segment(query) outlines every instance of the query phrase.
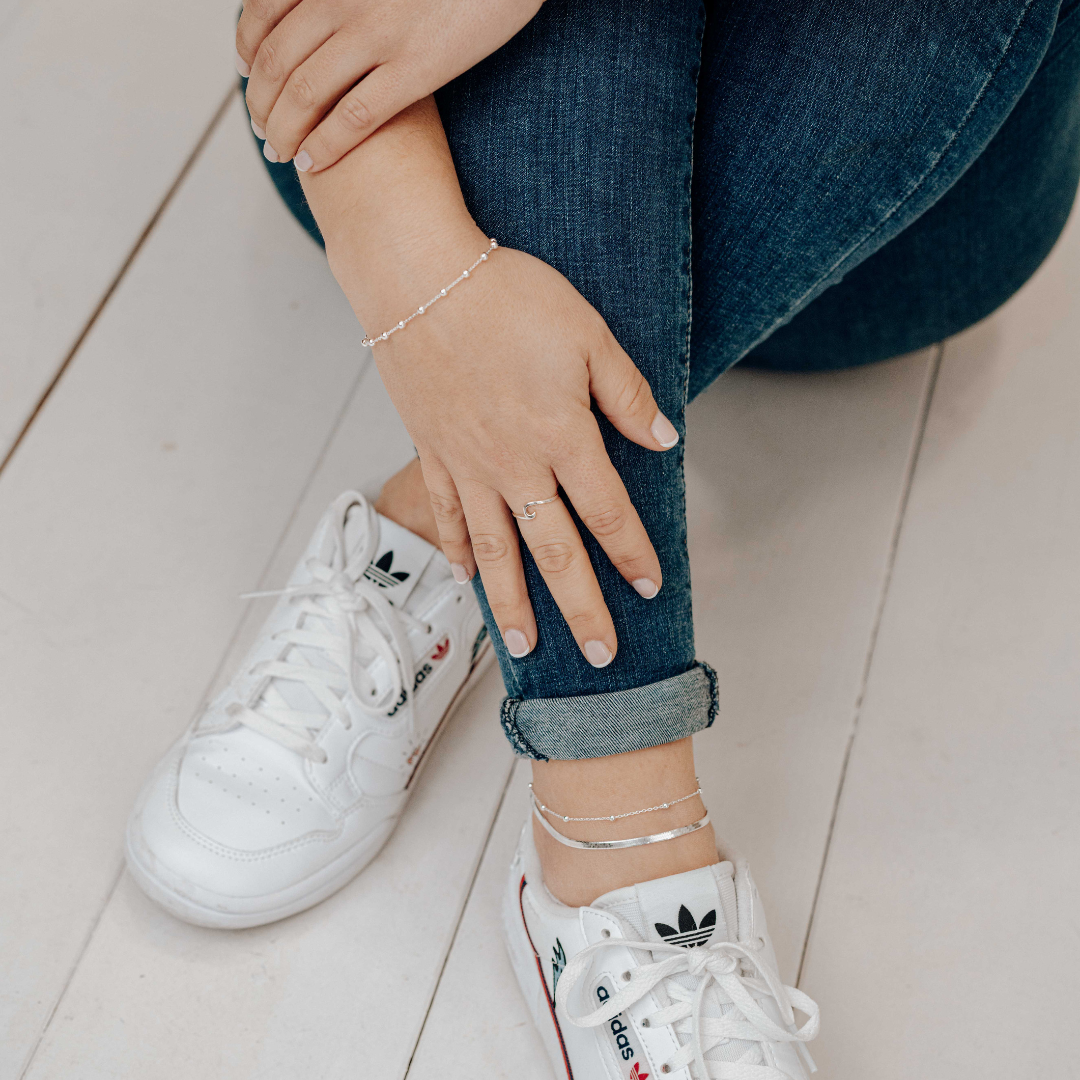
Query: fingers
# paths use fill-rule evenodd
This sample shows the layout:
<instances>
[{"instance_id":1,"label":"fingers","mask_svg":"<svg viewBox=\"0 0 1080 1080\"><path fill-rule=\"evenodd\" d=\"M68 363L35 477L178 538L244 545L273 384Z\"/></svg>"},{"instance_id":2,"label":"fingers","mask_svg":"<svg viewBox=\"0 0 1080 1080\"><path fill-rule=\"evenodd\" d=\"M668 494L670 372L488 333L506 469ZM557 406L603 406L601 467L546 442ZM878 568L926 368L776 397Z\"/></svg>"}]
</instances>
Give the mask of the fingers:
<instances>
[{"instance_id":1,"label":"fingers","mask_svg":"<svg viewBox=\"0 0 1080 1080\"><path fill-rule=\"evenodd\" d=\"M386 63L375 68L341 99L330 113L301 144L297 159L297 167L304 171L318 172L332 165L359 144L388 120L430 92L430 88L413 83L407 89L395 63Z\"/></svg>"},{"instance_id":2,"label":"fingers","mask_svg":"<svg viewBox=\"0 0 1080 1080\"><path fill-rule=\"evenodd\" d=\"M593 424L594 444L569 458L563 467L557 467L558 480L582 521L599 543L619 573L644 599L653 599L663 583L659 561L647 533L618 473L608 457L598 428Z\"/></svg>"},{"instance_id":3,"label":"fingers","mask_svg":"<svg viewBox=\"0 0 1080 1080\"><path fill-rule=\"evenodd\" d=\"M248 77L259 47L270 32L287 13L298 4L300 0L246 0L237 25L235 46L237 55L237 68L242 76Z\"/></svg>"},{"instance_id":4,"label":"fingers","mask_svg":"<svg viewBox=\"0 0 1080 1080\"><path fill-rule=\"evenodd\" d=\"M605 326L602 345L589 353L590 392L603 413L624 436L647 449L660 450L670 449L678 443L679 435L672 422L659 411L648 383L635 365Z\"/></svg>"},{"instance_id":5,"label":"fingers","mask_svg":"<svg viewBox=\"0 0 1080 1080\"><path fill-rule=\"evenodd\" d=\"M260 44L252 62L251 72L246 92L246 99L252 122L269 136L268 122L283 89L297 71L332 35L334 28L328 14L322 6L302 3L287 14L270 32ZM280 154L277 160L290 160Z\"/></svg>"},{"instance_id":6,"label":"fingers","mask_svg":"<svg viewBox=\"0 0 1080 1080\"><path fill-rule=\"evenodd\" d=\"M358 79L367 74L362 49L348 47L348 40L344 34L336 34L310 56L290 75L273 105L266 126L266 135L280 161L295 160L298 170L305 171L311 168L311 158L298 155L302 143L323 118L326 113Z\"/></svg>"},{"instance_id":7,"label":"fingers","mask_svg":"<svg viewBox=\"0 0 1080 1080\"><path fill-rule=\"evenodd\" d=\"M476 570L467 524L456 486L449 473L440 461L427 455L420 455L422 473L434 515L443 551L450 563L455 580L460 584L465 584L472 578Z\"/></svg>"},{"instance_id":8,"label":"fingers","mask_svg":"<svg viewBox=\"0 0 1080 1080\"><path fill-rule=\"evenodd\" d=\"M537 640L537 627L527 591L520 555L518 534L506 503L498 493L475 482L461 485L459 492L468 525L474 559L482 579L490 608L509 652L515 659L524 656L534 648Z\"/></svg>"},{"instance_id":9,"label":"fingers","mask_svg":"<svg viewBox=\"0 0 1080 1080\"><path fill-rule=\"evenodd\" d=\"M519 521L520 531L554 599L586 659L595 667L605 667L612 661L617 650L616 634L599 585L578 531L562 499L536 509L533 520ZM523 505L526 498L537 498L537 490L533 490L515 505ZM553 489L555 480L551 480L548 487L538 487L545 495Z\"/></svg>"}]
</instances>

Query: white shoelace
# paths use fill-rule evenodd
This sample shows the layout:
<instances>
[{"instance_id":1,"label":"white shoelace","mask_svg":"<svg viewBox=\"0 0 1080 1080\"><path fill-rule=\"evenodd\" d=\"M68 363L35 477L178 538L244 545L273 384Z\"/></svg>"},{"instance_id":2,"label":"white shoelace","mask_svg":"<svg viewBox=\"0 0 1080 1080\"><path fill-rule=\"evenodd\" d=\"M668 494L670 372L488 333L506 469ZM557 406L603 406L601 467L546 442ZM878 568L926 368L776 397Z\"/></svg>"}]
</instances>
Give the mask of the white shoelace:
<instances>
[{"instance_id":1,"label":"white shoelace","mask_svg":"<svg viewBox=\"0 0 1080 1080\"><path fill-rule=\"evenodd\" d=\"M344 697L350 690L362 711L374 715L385 714L396 700L411 693L414 661L405 625L429 632L429 626L389 602L382 590L363 576L375 552L378 530L373 507L353 496L335 505L332 517L333 549L329 562L312 557L304 564L312 580L283 589L246 594L244 598L286 595L297 611L293 628L275 633L273 638L283 644L282 659L260 662L250 672L261 677L246 703L233 703L227 710L230 716L293 751L321 764L328 756L314 740L325 724L336 717L347 729L352 723ZM350 509L357 506L368 515L366 539L347 560L344 532L345 518ZM306 711L292 707L274 685L276 679L301 683L325 712ZM383 658L390 682L380 691L367 663L360 662L361 647L366 647L369 662ZM306 661L301 649L314 650L328 665L322 668Z\"/></svg>"},{"instance_id":2,"label":"white shoelace","mask_svg":"<svg viewBox=\"0 0 1080 1080\"><path fill-rule=\"evenodd\" d=\"M642 1020L646 1026L669 1025L687 1040L660 1071L673 1072L694 1062L700 1080L792 1080L786 1073L766 1064L762 1046L765 1042L794 1042L811 1072L816 1070L803 1044L815 1038L819 1027L819 1007L806 993L784 985L760 959L761 945L726 941L690 948L668 944L613 938L586 947L571 960L558 981L556 999L574 1025L593 1028L607 1022L648 994L657 984L683 972L698 980L693 991L673 979L664 987L672 1002ZM624 987L592 1013L574 1017L567 1005L573 988L587 972L595 954L614 945L655 954L667 954L667 958L637 967ZM741 1040L754 1044L737 1062L706 1061L705 1056L712 1048L728 1040ZM721 1006L735 1005L721 1017L702 1016L705 994L711 987ZM765 1013L758 1001L772 997L787 1027L782 1027ZM795 1025L794 1007L809 1017L800 1028Z\"/></svg>"}]
</instances>

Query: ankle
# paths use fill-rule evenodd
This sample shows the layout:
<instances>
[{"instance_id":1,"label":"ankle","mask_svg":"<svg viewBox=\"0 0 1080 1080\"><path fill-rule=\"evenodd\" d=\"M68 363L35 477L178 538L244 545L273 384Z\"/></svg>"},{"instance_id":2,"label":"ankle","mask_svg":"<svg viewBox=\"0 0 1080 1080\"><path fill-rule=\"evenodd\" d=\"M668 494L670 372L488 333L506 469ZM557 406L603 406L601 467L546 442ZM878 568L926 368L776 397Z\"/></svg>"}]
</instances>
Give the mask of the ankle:
<instances>
[{"instance_id":1,"label":"ankle","mask_svg":"<svg viewBox=\"0 0 1080 1080\"><path fill-rule=\"evenodd\" d=\"M691 742L687 741L610 757L589 760L535 763L533 773L536 800L555 810L545 818L562 836L581 841L628 839L682 828L702 819L707 811L696 789ZM719 862L711 824L676 838L623 849L585 850L562 845L534 818L533 833L547 888L558 899L571 906L583 906L614 889L695 869ZM608 818L600 821L566 821L560 816Z\"/></svg>"},{"instance_id":2,"label":"ankle","mask_svg":"<svg viewBox=\"0 0 1080 1080\"><path fill-rule=\"evenodd\" d=\"M388 519L418 535L437 548L441 546L434 515L418 458L414 458L402 469L387 480L374 504L375 510Z\"/></svg>"},{"instance_id":3,"label":"ankle","mask_svg":"<svg viewBox=\"0 0 1080 1080\"><path fill-rule=\"evenodd\" d=\"M568 848L556 841L534 819L533 836L548 891L561 902L572 907L588 906L601 896L616 889L682 873L720 862L711 823L689 835L636 848L607 851L585 851Z\"/></svg>"}]
</instances>

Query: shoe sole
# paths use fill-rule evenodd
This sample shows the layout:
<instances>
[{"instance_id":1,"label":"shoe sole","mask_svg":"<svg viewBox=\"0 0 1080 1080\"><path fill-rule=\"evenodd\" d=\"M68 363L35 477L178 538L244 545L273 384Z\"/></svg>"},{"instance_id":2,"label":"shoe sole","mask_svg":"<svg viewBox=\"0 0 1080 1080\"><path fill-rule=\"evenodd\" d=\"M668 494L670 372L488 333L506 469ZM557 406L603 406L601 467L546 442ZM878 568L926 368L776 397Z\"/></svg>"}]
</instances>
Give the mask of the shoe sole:
<instances>
[{"instance_id":1,"label":"shoe sole","mask_svg":"<svg viewBox=\"0 0 1080 1080\"><path fill-rule=\"evenodd\" d=\"M139 886L149 897L176 917L191 924L214 929L243 929L272 923L311 908L344 887L370 863L389 839L403 815L403 811L376 828L347 852L308 878L274 894L243 901L199 888L199 899L187 894L187 883L175 876L172 882L165 880L146 860L153 857L136 835L139 814L133 815L125 834L125 852L128 869ZM489 640L454 696L424 747L405 787L406 792L411 792L454 713L490 667L496 654Z\"/></svg>"},{"instance_id":2,"label":"shoe sole","mask_svg":"<svg viewBox=\"0 0 1080 1080\"><path fill-rule=\"evenodd\" d=\"M504 894L502 909L504 939L509 957L521 992L549 1057L555 1076L574 1080L555 1013L554 1005L548 993L542 970L542 962L529 936L521 906L521 896L526 882L523 875L517 883L511 882Z\"/></svg>"}]
</instances>

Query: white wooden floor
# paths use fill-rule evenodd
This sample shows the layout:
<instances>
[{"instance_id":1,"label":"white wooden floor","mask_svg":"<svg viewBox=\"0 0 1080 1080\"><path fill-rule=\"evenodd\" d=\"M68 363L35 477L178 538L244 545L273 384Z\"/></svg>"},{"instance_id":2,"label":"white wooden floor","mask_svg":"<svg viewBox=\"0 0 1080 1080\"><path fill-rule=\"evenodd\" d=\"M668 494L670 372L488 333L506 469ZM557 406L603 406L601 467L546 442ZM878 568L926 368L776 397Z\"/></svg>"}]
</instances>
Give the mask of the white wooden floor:
<instances>
[{"instance_id":1,"label":"white wooden floor","mask_svg":"<svg viewBox=\"0 0 1080 1080\"><path fill-rule=\"evenodd\" d=\"M235 597L283 578L327 500L347 485L372 491L412 453L323 259L278 203L257 160L232 84L229 4L154 0L0 0L0 129L19 166L0 171L0 836L0 1080L150 1080L197 1077L414 1080L551 1077L503 955L493 906L523 809L524 780L498 730L496 675L462 709L390 845L361 878L315 910L264 929L225 933L188 928L153 907L122 872L122 823L147 771L226 674L263 614ZM1080 303L1080 219L1033 281L992 319L942 346L869 369L803 378L734 371L692 407L688 443L691 543L700 653L720 670L723 716L699 742L699 767L715 822L753 859L785 972L821 1002L826 1027L813 1052L828 1080L1069 1076L1076 1060L1080 968Z\"/></svg>"}]
</instances>

